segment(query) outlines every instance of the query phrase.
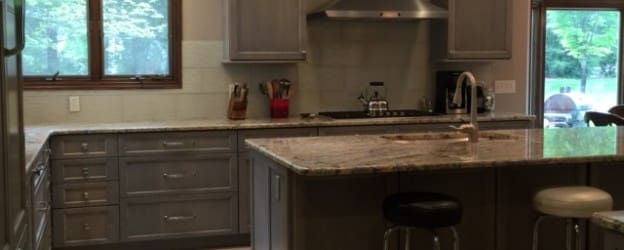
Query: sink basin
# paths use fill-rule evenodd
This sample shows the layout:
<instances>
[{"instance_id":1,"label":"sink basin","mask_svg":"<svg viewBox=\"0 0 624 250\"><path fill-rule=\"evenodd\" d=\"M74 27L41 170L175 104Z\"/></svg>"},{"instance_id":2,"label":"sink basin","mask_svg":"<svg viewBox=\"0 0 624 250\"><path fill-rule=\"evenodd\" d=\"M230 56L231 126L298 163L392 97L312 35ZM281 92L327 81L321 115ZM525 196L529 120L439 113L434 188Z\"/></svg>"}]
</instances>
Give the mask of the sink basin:
<instances>
[{"instance_id":1,"label":"sink basin","mask_svg":"<svg viewBox=\"0 0 624 250\"><path fill-rule=\"evenodd\" d=\"M463 133L457 132L445 132L441 133L434 133L418 134L396 135L390 135L380 136L385 139L400 143L406 143L418 141L450 140L463 141L468 141L468 135ZM488 141L507 140L517 140L518 136L500 133L492 132L480 132L479 135L480 140Z\"/></svg>"}]
</instances>

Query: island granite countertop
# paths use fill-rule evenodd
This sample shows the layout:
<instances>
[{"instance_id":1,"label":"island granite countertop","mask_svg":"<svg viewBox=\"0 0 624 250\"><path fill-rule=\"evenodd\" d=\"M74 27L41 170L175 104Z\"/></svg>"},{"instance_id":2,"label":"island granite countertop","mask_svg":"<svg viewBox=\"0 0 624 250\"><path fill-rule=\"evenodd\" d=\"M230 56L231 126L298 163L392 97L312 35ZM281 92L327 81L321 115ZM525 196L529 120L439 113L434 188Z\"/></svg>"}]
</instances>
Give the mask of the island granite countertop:
<instances>
[{"instance_id":1,"label":"island granite countertop","mask_svg":"<svg viewBox=\"0 0 624 250\"><path fill-rule=\"evenodd\" d=\"M606 229L614 231L618 233L624 234L624 211L612 211L608 212L601 212L593 214L592 222L597 225Z\"/></svg>"},{"instance_id":2,"label":"island granite countertop","mask_svg":"<svg viewBox=\"0 0 624 250\"><path fill-rule=\"evenodd\" d=\"M475 144L469 142L464 138L455 138L463 135L456 133L407 134L399 136L385 135L371 135L324 137L261 139L252 139L245 141L252 149L284 166L299 175L312 176L327 176L435 170L540 165L551 165L577 163L581 164L588 163L616 161L624 161L624 127L594 127L588 128L505 130L493 132L481 132L485 137Z\"/></svg>"},{"instance_id":3,"label":"island granite countertop","mask_svg":"<svg viewBox=\"0 0 624 250\"><path fill-rule=\"evenodd\" d=\"M290 118L280 119L251 119L234 121L226 119L186 121L172 121L160 122L156 121L144 122L116 123L75 124L25 126L25 168L29 169L43 145L52 135L91 134L147 132L176 132L187 131L220 130L262 129L273 128L316 127L349 126L382 125L417 124L458 123L469 121L469 115L438 115L432 116L393 118L351 119L337 120L321 117L313 119ZM533 121L536 116L513 113L493 113L479 115L479 121Z\"/></svg>"}]
</instances>

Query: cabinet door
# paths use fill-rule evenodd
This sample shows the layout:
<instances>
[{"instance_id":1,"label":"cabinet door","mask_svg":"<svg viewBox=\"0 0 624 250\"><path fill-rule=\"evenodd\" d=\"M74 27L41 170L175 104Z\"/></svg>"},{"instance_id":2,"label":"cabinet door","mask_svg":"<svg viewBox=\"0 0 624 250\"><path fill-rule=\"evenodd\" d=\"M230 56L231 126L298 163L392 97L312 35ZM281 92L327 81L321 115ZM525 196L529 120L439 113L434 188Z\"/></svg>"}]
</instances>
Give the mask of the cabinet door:
<instances>
[{"instance_id":1,"label":"cabinet door","mask_svg":"<svg viewBox=\"0 0 624 250\"><path fill-rule=\"evenodd\" d=\"M305 42L306 20L304 10L304 4L302 0L227 0L226 11L226 60L239 61L301 61L306 59Z\"/></svg>"},{"instance_id":2,"label":"cabinet door","mask_svg":"<svg viewBox=\"0 0 624 250\"><path fill-rule=\"evenodd\" d=\"M438 34L432 38L437 39L438 35L447 36L444 42L439 40L437 44L446 44L446 59L507 59L511 58L512 35L512 10L511 1L507 0L473 0L469 1L459 0L448 0L449 17L448 21L436 22L432 28L432 31L447 31L447 34ZM443 2L436 0L436 3ZM447 5L444 0L443 5Z\"/></svg>"},{"instance_id":3,"label":"cabinet door","mask_svg":"<svg viewBox=\"0 0 624 250\"><path fill-rule=\"evenodd\" d=\"M239 167L239 229L241 233L250 233L250 223L251 189L251 169L249 153L245 152L246 153L239 153L239 159L238 157Z\"/></svg>"}]
</instances>

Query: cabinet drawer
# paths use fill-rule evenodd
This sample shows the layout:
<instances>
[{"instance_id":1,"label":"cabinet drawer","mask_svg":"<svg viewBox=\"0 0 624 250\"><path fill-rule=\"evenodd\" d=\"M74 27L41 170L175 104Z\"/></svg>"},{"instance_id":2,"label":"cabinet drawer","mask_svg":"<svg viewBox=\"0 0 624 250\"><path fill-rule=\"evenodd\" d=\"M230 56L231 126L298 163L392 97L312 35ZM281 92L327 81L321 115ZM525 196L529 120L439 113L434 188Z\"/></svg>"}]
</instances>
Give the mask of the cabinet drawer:
<instances>
[{"instance_id":1,"label":"cabinet drawer","mask_svg":"<svg viewBox=\"0 0 624 250\"><path fill-rule=\"evenodd\" d=\"M235 196L230 193L223 193L219 194L175 196L150 198L139 198L125 199L121 205L121 234L122 240L143 240L188 237L231 234L236 232L237 224L237 201Z\"/></svg>"},{"instance_id":2,"label":"cabinet drawer","mask_svg":"<svg viewBox=\"0 0 624 250\"><path fill-rule=\"evenodd\" d=\"M54 184L89 181L105 181L118 180L118 169L117 158L88 158L84 159L53 160L52 164Z\"/></svg>"},{"instance_id":3,"label":"cabinet drawer","mask_svg":"<svg viewBox=\"0 0 624 250\"><path fill-rule=\"evenodd\" d=\"M245 143L245 139L260 138L269 138L292 137L303 137L316 136L318 132L316 128L286 128L282 129L269 129L247 130L240 130L238 133L238 152L244 152L249 150L248 146Z\"/></svg>"},{"instance_id":4,"label":"cabinet drawer","mask_svg":"<svg viewBox=\"0 0 624 250\"><path fill-rule=\"evenodd\" d=\"M53 202L55 208L73 207L92 206L116 204L119 202L118 193L119 189L118 182L98 182L96 183L79 183L71 184L55 185L53 194L54 196Z\"/></svg>"},{"instance_id":5,"label":"cabinet drawer","mask_svg":"<svg viewBox=\"0 0 624 250\"><path fill-rule=\"evenodd\" d=\"M217 132L189 132L167 133L140 133L120 135L120 149L121 155L127 156L138 155L156 155L164 153L185 151L190 152L232 152L236 144L236 137L234 132L223 131Z\"/></svg>"},{"instance_id":6,"label":"cabinet drawer","mask_svg":"<svg viewBox=\"0 0 624 250\"><path fill-rule=\"evenodd\" d=\"M78 208L54 210L54 220L53 231L54 247L78 246L111 243L117 242L119 237L118 235L119 221L119 206Z\"/></svg>"},{"instance_id":7,"label":"cabinet drawer","mask_svg":"<svg viewBox=\"0 0 624 250\"><path fill-rule=\"evenodd\" d=\"M51 141L52 153L52 158L54 159L77 158L96 157L117 156L117 140L115 135L72 135L70 136L59 136L53 137Z\"/></svg>"},{"instance_id":8,"label":"cabinet drawer","mask_svg":"<svg viewBox=\"0 0 624 250\"><path fill-rule=\"evenodd\" d=\"M184 156L134 157L124 157L120 159L120 172L121 192L124 197L164 194L171 193L208 192L219 192L236 190L237 180L236 156L232 153L221 153L219 154L188 154Z\"/></svg>"}]
</instances>

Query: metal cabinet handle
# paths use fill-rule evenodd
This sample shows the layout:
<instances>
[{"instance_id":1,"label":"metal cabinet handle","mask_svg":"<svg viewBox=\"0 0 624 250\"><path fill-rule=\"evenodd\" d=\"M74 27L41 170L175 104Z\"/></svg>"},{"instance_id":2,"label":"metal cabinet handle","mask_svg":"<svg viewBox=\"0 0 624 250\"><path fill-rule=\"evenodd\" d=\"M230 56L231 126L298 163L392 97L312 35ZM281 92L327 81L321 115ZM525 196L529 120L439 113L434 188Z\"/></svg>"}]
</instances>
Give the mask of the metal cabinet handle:
<instances>
[{"instance_id":1,"label":"metal cabinet handle","mask_svg":"<svg viewBox=\"0 0 624 250\"><path fill-rule=\"evenodd\" d=\"M50 204L46 202L40 202L40 206L42 206L36 209L36 210L41 213L47 213L50 209Z\"/></svg>"},{"instance_id":2,"label":"metal cabinet handle","mask_svg":"<svg viewBox=\"0 0 624 250\"><path fill-rule=\"evenodd\" d=\"M182 179L186 178L186 175L182 174L173 174L163 173L163 178L168 179Z\"/></svg>"},{"instance_id":3,"label":"metal cabinet handle","mask_svg":"<svg viewBox=\"0 0 624 250\"><path fill-rule=\"evenodd\" d=\"M301 53L305 55L306 53L307 55L307 50L301 50Z\"/></svg>"},{"instance_id":4,"label":"metal cabinet handle","mask_svg":"<svg viewBox=\"0 0 624 250\"><path fill-rule=\"evenodd\" d=\"M89 144L85 142L81 143L81 151L84 152L88 152L89 150Z\"/></svg>"},{"instance_id":5,"label":"metal cabinet handle","mask_svg":"<svg viewBox=\"0 0 624 250\"><path fill-rule=\"evenodd\" d=\"M43 164L41 164L36 167L36 168L32 170L32 174L33 173L39 176L42 176L46 169L46 166Z\"/></svg>"},{"instance_id":6,"label":"metal cabinet handle","mask_svg":"<svg viewBox=\"0 0 624 250\"><path fill-rule=\"evenodd\" d=\"M277 201L281 200L281 176L279 175L275 175L275 198Z\"/></svg>"},{"instance_id":7,"label":"metal cabinet handle","mask_svg":"<svg viewBox=\"0 0 624 250\"><path fill-rule=\"evenodd\" d=\"M190 216L163 216L163 219L166 221L171 221L169 222L178 221L184 221L195 220L196 218L195 214Z\"/></svg>"},{"instance_id":8,"label":"metal cabinet handle","mask_svg":"<svg viewBox=\"0 0 624 250\"><path fill-rule=\"evenodd\" d=\"M90 225L85 223L83 226L83 231L88 232L91 230Z\"/></svg>"},{"instance_id":9,"label":"metal cabinet handle","mask_svg":"<svg viewBox=\"0 0 624 250\"><path fill-rule=\"evenodd\" d=\"M85 167L86 168L82 168L82 173L83 177L89 177L89 168Z\"/></svg>"},{"instance_id":10,"label":"metal cabinet handle","mask_svg":"<svg viewBox=\"0 0 624 250\"><path fill-rule=\"evenodd\" d=\"M88 201L89 199L89 192L84 192L83 195L83 199Z\"/></svg>"}]
</instances>

